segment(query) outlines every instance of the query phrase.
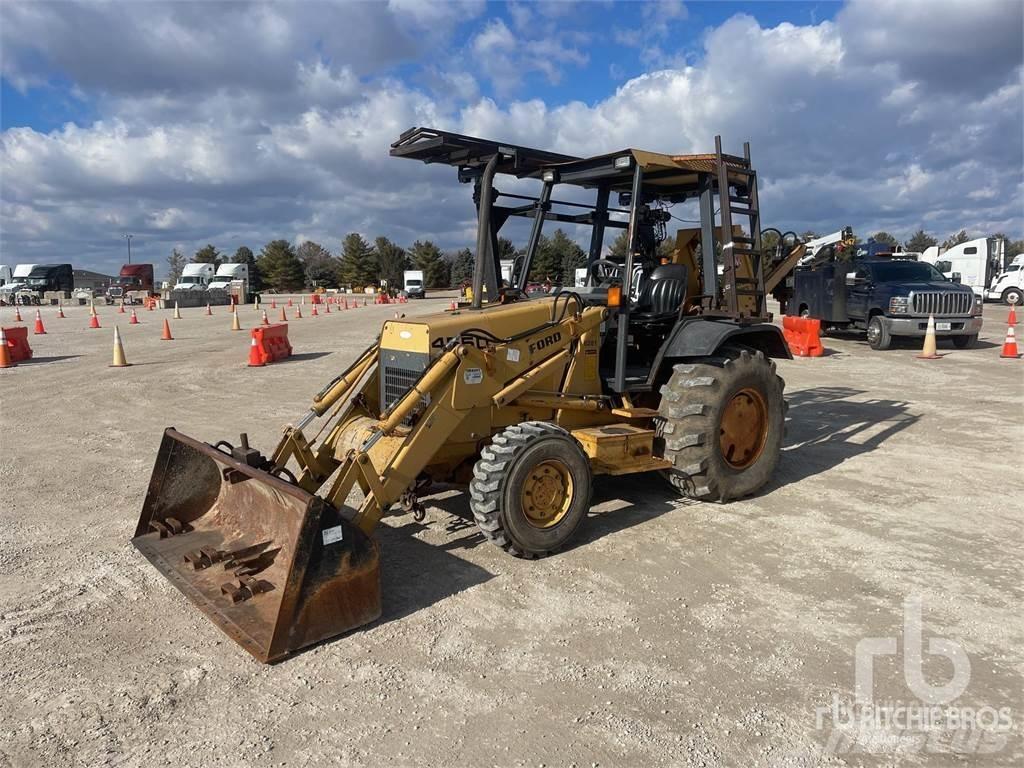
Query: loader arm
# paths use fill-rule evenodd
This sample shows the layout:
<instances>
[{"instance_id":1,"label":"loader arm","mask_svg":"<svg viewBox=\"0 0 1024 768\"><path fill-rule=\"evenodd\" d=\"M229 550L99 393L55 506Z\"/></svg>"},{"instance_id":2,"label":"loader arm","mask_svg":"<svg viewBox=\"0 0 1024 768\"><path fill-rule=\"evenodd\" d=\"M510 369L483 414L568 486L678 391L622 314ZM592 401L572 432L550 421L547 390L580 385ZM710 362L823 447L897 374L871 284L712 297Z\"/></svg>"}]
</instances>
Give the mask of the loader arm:
<instances>
[{"instance_id":1,"label":"loader arm","mask_svg":"<svg viewBox=\"0 0 1024 768\"><path fill-rule=\"evenodd\" d=\"M577 304L574 312L518 337L489 342L482 348L454 340L400 399L382 414L361 445L338 455L338 446L356 404L365 393L373 391L380 351L376 345L365 351L347 371L331 382L317 395L309 412L295 426L289 425L271 458L270 474L291 474L287 465L293 461L298 467L297 484L309 493L317 493L334 477L323 496L335 509L341 509L357 484L366 496L351 521L369 535L389 508L403 499L441 446L475 409L501 408L521 397L528 399L530 390L567 366L583 334L598 327L607 311L600 307L583 308ZM330 411L327 422L317 435L327 434L321 442L306 436L305 428Z\"/></svg>"}]
</instances>

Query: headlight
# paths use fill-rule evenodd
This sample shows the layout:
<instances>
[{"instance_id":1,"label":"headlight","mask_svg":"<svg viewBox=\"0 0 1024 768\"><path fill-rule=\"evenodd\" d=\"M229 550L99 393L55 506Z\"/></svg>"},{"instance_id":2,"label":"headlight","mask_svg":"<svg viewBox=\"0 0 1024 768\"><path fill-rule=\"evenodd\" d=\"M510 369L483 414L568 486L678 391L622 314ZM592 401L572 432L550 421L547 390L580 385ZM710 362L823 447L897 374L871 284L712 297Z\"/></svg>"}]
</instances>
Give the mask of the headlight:
<instances>
[{"instance_id":1,"label":"headlight","mask_svg":"<svg viewBox=\"0 0 1024 768\"><path fill-rule=\"evenodd\" d=\"M975 299L972 314L975 315L981 315L983 312L983 307L984 301L983 297L979 295L975 295Z\"/></svg>"},{"instance_id":2,"label":"headlight","mask_svg":"<svg viewBox=\"0 0 1024 768\"><path fill-rule=\"evenodd\" d=\"M899 314L907 314L909 310L908 305L909 301L908 297L904 296L902 297L891 297L889 304L889 313L894 315Z\"/></svg>"}]
</instances>

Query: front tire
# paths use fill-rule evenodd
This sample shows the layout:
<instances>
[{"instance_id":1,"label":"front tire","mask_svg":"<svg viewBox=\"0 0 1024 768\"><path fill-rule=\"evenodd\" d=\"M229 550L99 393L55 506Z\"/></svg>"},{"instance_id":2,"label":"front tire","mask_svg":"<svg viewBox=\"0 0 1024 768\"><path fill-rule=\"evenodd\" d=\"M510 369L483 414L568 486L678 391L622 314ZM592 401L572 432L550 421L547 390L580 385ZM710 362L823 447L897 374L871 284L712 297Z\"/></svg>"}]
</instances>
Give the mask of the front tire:
<instances>
[{"instance_id":1,"label":"front tire","mask_svg":"<svg viewBox=\"0 0 1024 768\"><path fill-rule=\"evenodd\" d=\"M672 486L683 496L700 500L725 502L755 493L769 481L778 463L784 430L785 401L783 396L784 382L776 373L776 365L759 351L726 349L721 356L675 366L667 384L662 387L658 423L659 442L664 457L674 465L664 474Z\"/></svg>"},{"instance_id":2,"label":"front tire","mask_svg":"<svg viewBox=\"0 0 1024 768\"><path fill-rule=\"evenodd\" d=\"M953 344L958 349L965 349L973 347L976 344L978 337L977 335L960 335L952 337Z\"/></svg>"},{"instance_id":3,"label":"front tire","mask_svg":"<svg viewBox=\"0 0 1024 768\"><path fill-rule=\"evenodd\" d=\"M881 315L873 315L870 320L867 329L867 338L869 345L872 349L881 351L889 349L892 344L892 338L882 319Z\"/></svg>"},{"instance_id":4,"label":"front tire","mask_svg":"<svg viewBox=\"0 0 1024 768\"><path fill-rule=\"evenodd\" d=\"M1009 288L1003 292L1002 299L1005 304L1018 306L1024 303L1024 290L1017 288Z\"/></svg>"},{"instance_id":5,"label":"front tire","mask_svg":"<svg viewBox=\"0 0 1024 768\"><path fill-rule=\"evenodd\" d=\"M486 538L512 555L529 559L546 556L558 550L570 539L589 510L592 484L592 473L589 460L573 437L563 429L550 423L533 421L511 426L494 436L492 443L484 448L473 470L474 479L470 483L470 506L478 527Z\"/></svg>"}]
</instances>

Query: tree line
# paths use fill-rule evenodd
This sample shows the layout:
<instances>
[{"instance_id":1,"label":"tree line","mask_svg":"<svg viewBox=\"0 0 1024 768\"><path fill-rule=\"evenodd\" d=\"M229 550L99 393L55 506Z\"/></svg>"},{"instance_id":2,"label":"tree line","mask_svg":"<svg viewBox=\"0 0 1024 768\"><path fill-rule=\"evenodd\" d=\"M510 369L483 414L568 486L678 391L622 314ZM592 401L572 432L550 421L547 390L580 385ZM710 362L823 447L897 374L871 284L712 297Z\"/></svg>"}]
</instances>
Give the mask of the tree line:
<instances>
[{"instance_id":1,"label":"tree line","mask_svg":"<svg viewBox=\"0 0 1024 768\"><path fill-rule=\"evenodd\" d=\"M296 247L289 241L281 239L269 241L256 256L248 246L240 246L231 257L209 244L197 250L190 259L176 247L167 260L172 284L177 281L187 263L210 263L218 267L223 263L245 263L249 265L251 290L294 291L319 287L334 288L357 288L385 284L395 290L404 286L403 273L410 269L423 270L425 287L435 290L461 286L472 278L475 259L470 248L445 252L429 240L417 241L406 249L385 237L377 237L371 242L358 233L349 233L343 240L337 255L317 242L306 241ZM586 264L586 254L561 228L549 236L542 236L530 273L530 281L571 284L575 269ZM499 238L498 255L500 259L515 260L522 255L508 238Z\"/></svg>"},{"instance_id":2,"label":"tree line","mask_svg":"<svg viewBox=\"0 0 1024 768\"><path fill-rule=\"evenodd\" d=\"M406 249L385 237L376 237L372 243L358 233L350 233L343 240L337 255L315 241L305 241L297 247L282 238L268 242L256 256L248 246L240 246L230 258L211 244L201 247L191 258L191 263L245 263L249 265L250 283L253 290L297 291L306 288L357 288L385 283L394 290L403 288L403 272L409 269L423 270L426 288L435 290L462 286L473 277L474 253L468 248L445 252L429 240L417 241ZM572 285L576 268L586 266L586 253L559 227L550 236L542 236L530 272L529 281L559 285ZM937 238L920 229L902 244L907 251L920 252L940 243ZM177 281L189 259L176 247L167 260L172 284ZM498 240L498 259L513 260L523 255L507 237ZM995 234L1006 241L1006 262L1024 251L1024 240L1012 241L1003 234ZM946 249L973 239L965 229L946 237L940 246ZM627 232L623 229L609 247L612 256L625 256ZM880 231L870 236L871 240L897 246L900 242L888 232ZM663 243L663 255L668 256L674 244L671 238ZM818 232L806 231L800 237L805 240L819 237ZM774 247L773 236L767 236L763 243L766 250Z\"/></svg>"}]
</instances>

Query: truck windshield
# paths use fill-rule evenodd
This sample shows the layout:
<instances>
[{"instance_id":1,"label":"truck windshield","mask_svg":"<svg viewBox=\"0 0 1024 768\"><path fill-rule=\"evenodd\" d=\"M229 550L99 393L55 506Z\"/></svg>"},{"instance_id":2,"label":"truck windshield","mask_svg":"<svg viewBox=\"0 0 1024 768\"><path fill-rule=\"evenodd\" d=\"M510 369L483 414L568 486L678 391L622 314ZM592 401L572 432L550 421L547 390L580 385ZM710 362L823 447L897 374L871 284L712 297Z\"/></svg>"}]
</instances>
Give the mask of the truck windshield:
<instances>
[{"instance_id":1,"label":"truck windshield","mask_svg":"<svg viewBox=\"0 0 1024 768\"><path fill-rule=\"evenodd\" d=\"M202 282L202 279L200 277L186 276L182 276L179 280L180 283L185 284L190 284L194 283L197 284Z\"/></svg>"},{"instance_id":2,"label":"truck windshield","mask_svg":"<svg viewBox=\"0 0 1024 768\"><path fill-rule=\"evenodd\" d=\"M141 278L135 277L127 277L127 276L120 279L121 283L126 287L137 286L141 286L142 283Z\"/></svg>"},{"instance_id":3,"label":"truck windshield","mask_svg":"<svg viewBox=\"0 0 1024 768\"><path fill-rule=\"evenodd\" d=\"M422 284L420 280L409 280L405 283L410 287L418 287Z\"/></svg>"},{"instance_id":4,"label":"truck windshield","mask_svg":"<svg viewBox=\"0 0 1024 768\"><path fill-rule=\"evenodd\" d=\"M875 281L883 283L887 282L920 281L944 282L948 280L933 265L921 262L901 261L892 261L894 262L878 263L872 265Z\"/></svg>"}]
</instances>

